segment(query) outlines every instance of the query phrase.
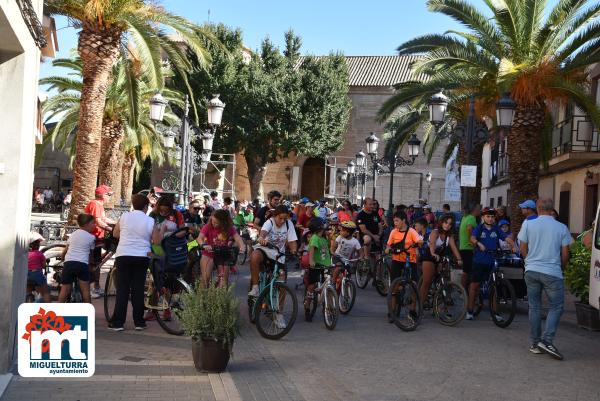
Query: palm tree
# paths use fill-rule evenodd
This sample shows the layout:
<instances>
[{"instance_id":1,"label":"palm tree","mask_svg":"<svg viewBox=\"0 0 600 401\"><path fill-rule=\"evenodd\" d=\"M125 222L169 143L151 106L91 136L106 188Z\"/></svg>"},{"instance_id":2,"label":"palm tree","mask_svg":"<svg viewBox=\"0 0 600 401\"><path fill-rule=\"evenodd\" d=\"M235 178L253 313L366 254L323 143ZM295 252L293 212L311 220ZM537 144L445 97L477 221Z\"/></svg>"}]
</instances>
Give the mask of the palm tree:
<instances>
[{"instance_id":1,"label":"palm tree","mask_svg":"<svg viewBox=\"0 0 600 401\"><path fill-rule=\"evenodd\" d=\"M466 30L424 35L401 44L398 49L400 55L421 55L420 59L413 65L414 72L423 74L428 78L422 83L411 82L397 86L397 92L380 110L380 119L390 118L401 108L400 114L418 115L421 122L426 120L425 111L429 98L443 87L450 98L451 116L458 119L463 118L467 99L472 94L477 94L476 111L480 119L486 116L495 121L494 104L504 92L509 92L518 105L513 126L508 134L509 174L511 188L510 211L519 228L521 220L518 202L537 196L544 135L551 123L549 107L552 103L572 101L585 111L596 126L600 126L600 112L587 91L589 87L585 72L588 67L600 61L600 26L595 21L600 12L600 4L592 4L585 0L560 0L548 11L546 0L483 0L487 8L484 13L464 0L428 0L429 10L447 15L461 24ZM438 141L431 137L429 143L432 147ZM411 104L410 110L402 107L407 104Z\"/></svg>"},{"instance_id":2,"label":"palm tree","mask_svg":"<svg viewBox=\"0 0 600 401\"><path fill-rule=\"evenodd\" d=\"M165 53L173 67L185 78L185 72L192 69L186 57L186 49L193 51L201 63L208 63L209 57L201 40L209 34L188 20L170 13L155 3L143 0L45 0L50 13L68 17L80 29L77 49L83 63L81 73L83 78L76 145L71 213L69 218L70 222L82 211L86 203L93 195L97 179L97 171L100 158L101 133L107 89L110 83L113 67L119 56L119 51L129 43L133 43L139 52L142 65L149 70L151 87L162 88L163 83L161 51ZM174 32L179 39L175 40L164 32L165 27Z\"/></svg>"},{"instance_id":3,"label":"palm tree","mask_svg":"<svg viewBox=\"0 0 600 401\"><path fill-rule=\"evenodd\" d=\"M112 187L116 195L115 200L122 196L121 190L123 163L126 159L126 176L132 177L130 170L149 157L160 166L165 158L165 149L156 143L161 144L161 134L156 132L153 122L149 119L148 99L154 94L154 90L148 87L149 77L143 74L145 70L141 68L139 60L134 57L135 52L122 52L113 69L113 73L107 92L101 135L101 152L98 170L100 182ZM78 128L82 82L82 60L76 57L71 59L55 59L53 65L67 68L71 70L66 76L52 76L41 79L39 84L48 85L50 90L56 90L58 94L48 99L43 108L47 120L58 119L50 134L50 143L56 144L59 149L67 151L74 159L76 138ZM179 92L165 89L163 93L171 104L183 105L183 95ZM168 108L165 114L165 124L174 124L179 120ZM124 191L131 190L132 179L128 179ZM129 193L125 198L131 197Z\"/></svg>"}]
</instances>

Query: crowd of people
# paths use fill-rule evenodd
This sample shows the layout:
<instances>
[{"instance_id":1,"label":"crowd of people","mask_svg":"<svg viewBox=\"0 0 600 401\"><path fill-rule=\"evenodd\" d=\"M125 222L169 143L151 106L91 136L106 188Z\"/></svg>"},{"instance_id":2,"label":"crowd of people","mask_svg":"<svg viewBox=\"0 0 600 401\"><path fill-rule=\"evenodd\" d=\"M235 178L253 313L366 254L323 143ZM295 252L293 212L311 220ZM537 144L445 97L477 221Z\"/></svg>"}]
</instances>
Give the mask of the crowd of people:
<instances>
[{"instance_id":1,"label":"crowd of people","mask_svg":"<svg viewBox=\"0 0 600 401\"><path fill-rule=\"evenodd\" d=\"M308 310L319 274L310 267L335 265L334 280L338 277L340 265L350 260L371 259L376 251L391 254L390 274L392 279L399 276L406 263L410 263L414 278L422 277L421 296L424 300L442 257L451 257L462 270L461 282L468 294L467 320L475 319L473 308L480 284L488 279L493 261L493 250L504 250L520 255L525 259L525 275L529 305L531 353L549 353L560 360L562 356L552 343L563 308L564 294L562 271L568 261L572 238L567 227L558 221L551 199L527 200L520 204L524 219L518 233L511 230L511 219L504 208L482 208L478 204L469 205L462 215L452 212L447 204L437 216L429 205L399 205L391 211L384 211L375 199L365 198L360 209L346 199L332 208L327 199L313 201L305 197L295 202L285 201L278 191L270 191L265 202L234 201L229 196L221 200L216 192L190 202L185 209L175 207L172 199L161 195L161 188L152 188L147 195L136 194L132 198L132 211L124 213L117 222L107 218L103 206L112 195L112 189L102 184L96 190L95 197L77 218L79 229L70 236L65 252L59 301L64 301L74 280L78 278L84 302L102 296L99 281L99 269L92 268L100 262L102 242L109 231L119 242L114 256L118 274L116 309L109 327L117 331L123 330L128 301L132 303L134 324L137 330L143 330L149 317L144 315L143 290L150 257L163 255L162 240L172 235L191 235L202 249L200 282L207 287L215 265L214 249L221 246L244 247L248 237L241 238L243 233L252 232L255 246L250 255L249 298L258 296L259 273L266 259L276 259L287 253L295 254L302 253L302 265L307 268L306 276L305 317L310 321ZM29 260L29 278L40 285L40 293L45 300L49 299L48 289L40 274L41 264L39 246L43 238L32 238ZM546 292L551 302L544 333L541 329L541 292ZM283 327L287 324L282 316L276 316L277 324ZM219 271L219 277L226 275L228 271Z\"/></svg>"}]
</instances>

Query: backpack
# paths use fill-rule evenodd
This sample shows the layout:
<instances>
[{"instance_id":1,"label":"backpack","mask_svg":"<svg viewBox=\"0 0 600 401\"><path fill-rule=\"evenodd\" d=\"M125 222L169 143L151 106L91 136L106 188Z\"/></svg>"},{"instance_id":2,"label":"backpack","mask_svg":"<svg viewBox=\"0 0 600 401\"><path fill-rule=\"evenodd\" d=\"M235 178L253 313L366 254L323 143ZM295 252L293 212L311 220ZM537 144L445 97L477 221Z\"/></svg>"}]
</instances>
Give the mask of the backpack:
<instances>
[{"instance_id":1,"label":"backpack","mask_svg":"<svg viewBox=\"0 0 600 401\"><path fill-rule=\"evenodd\" d=\"M185 236L179 238L174 235L170 235L162 240L161 244L165 254L165 261L162 268L167 272L180 273L184 270L187 265L188 255L187 237Z\"/></svg>"}]
</instances>

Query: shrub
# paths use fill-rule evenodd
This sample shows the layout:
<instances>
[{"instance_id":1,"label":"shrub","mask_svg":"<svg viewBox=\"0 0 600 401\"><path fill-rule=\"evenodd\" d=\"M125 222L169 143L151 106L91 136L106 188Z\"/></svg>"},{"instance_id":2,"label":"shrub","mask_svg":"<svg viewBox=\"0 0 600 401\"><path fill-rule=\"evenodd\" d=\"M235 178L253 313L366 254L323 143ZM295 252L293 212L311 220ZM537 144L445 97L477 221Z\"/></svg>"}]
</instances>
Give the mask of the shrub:
<instances>
[{"instance_id":1,"label":"shrub","mask_svg":"<svg viewBox=\"0 0 600 401\"><path fill-rule=\"evenodd\" d=\"M571 293L580 299L580 302L587 304L589 303L589 288L590 272L591 250L587 249L580 241L576 241L571 248L570 253L570 260L564 272L565 280L565 284Z\"/></svg>"}]
</instances>

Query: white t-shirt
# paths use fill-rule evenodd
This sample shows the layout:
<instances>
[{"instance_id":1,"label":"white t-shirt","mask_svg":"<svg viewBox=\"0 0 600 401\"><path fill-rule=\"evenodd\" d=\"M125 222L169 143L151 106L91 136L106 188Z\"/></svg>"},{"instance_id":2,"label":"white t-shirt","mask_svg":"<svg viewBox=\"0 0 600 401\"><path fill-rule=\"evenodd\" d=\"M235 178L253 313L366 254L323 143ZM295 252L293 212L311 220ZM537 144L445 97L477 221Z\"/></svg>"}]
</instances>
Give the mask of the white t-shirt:
<instances>
[{"instance_id":1,"label":"white t-shirt","mask_svg":"<svg viewBox=\"0 0 600 401\"><path fill-rule=\"evenodd\" d=\"M345 238L341 234L335 240L337 247L334 254L340 257L346 261L350 260L355 252L360 250L361 246L359 242L356 238L350 237L349 239Z\"/></svg>"},{"instance_id":2,"label":"white t-shirt","mask_svg":"<svg viewBox=\"0 0 600 401\"><path fill-rule=\"evenodd\" d=\"M68 249L64 260L65 262L74 261L89 264L90 253L95 247L95 243L96 237L92 234L82 229L78 229L70 235L68 241Z\"/></svg>"},{"instance_id":3,"label":"white t-shirt","mask_svg":"<svg viewBox=\"0 0 600 401\"><path fill-rule=\"evenodd\" d=\"M154 226L154 220L143 212L135 209L134 211L123 214L119 220L120 232L119 243L114 257L125 256L146 257L151 248L151 239Z\"/></svg>"},{"instance_id":4,"label":"white t-shirt","mask_svg":"<svg viewBox=\"0 0 600 401\"><path fill-rule=\"evenodd\" d=\"M289 221L285 222L281 227L277 227L272 218L267 220L261 228L261 232L266 230L267 234L267 240L278 248L281 254L285 252L286 242L297 241L297 237L293 223ZM256 245L254 249L259 248L264 251L267 257L275 261L277 257L277 253L275 249L264 247L260 245ZM279 260L282 264L284 261L283 255Z\"/></svg>"}]
</instances>

